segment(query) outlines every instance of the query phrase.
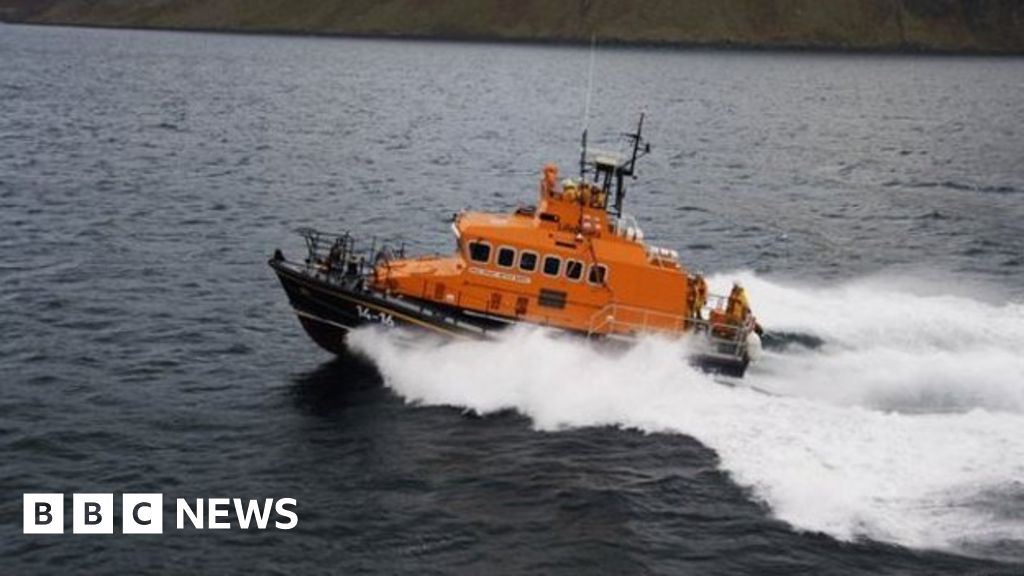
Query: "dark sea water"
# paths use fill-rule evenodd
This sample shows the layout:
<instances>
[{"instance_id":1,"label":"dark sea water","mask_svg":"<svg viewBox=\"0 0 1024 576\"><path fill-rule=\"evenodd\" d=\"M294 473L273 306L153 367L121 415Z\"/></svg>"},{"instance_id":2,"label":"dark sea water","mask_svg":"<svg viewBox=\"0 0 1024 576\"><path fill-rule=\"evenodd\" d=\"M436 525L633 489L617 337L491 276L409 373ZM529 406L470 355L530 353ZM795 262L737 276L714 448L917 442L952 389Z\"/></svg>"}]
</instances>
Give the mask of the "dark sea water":
<instances>
[{"instance_id":1,"label":"dark sea water","mask_svg":"<svg viewBox=\"0 0 1024 576\"><path fill-rule=\"evenodd\" d=\"M770 329L819 337L822 347L774 350L734 389L686 369L666 343L651 342L618 359L535 333L518 333L495 345L399 347L387 334L358 333L353 345L362 355L333 359L304 336L265 260L276 247L300 256L293 228L307 225L404 239L414 251L450 250L449 216L463 207L504 210L531 200L543 161L576 161L589 51L580 48L291 38L0 26L0 574L265 573L670 574L1024 574L1024 119L1024 59L605 49L597 52L590 127L598 139L629 129L643 110L653 148L626 203L653 243L680 249L683 260L725 287L734 276L745 280L755 310ZM75 536L21 534L22 493L73 492L161 492L166 497L297 498L300 524L292 531L176 530L170 505L163 536Z\"/></svg>"}]
</instances>

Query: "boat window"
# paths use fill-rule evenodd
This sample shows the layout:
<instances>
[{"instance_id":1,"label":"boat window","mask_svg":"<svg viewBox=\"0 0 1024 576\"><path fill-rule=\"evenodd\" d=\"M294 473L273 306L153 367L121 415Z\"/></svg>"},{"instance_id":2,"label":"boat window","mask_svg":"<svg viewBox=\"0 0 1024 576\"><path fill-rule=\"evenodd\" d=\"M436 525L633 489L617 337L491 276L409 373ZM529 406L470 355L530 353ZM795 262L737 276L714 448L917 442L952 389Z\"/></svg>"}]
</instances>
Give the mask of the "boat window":
<instances>
[{"instance_id":1,"label":"boat window","mask_svg":"<svg viewBox=\"0 0 1024 576\"><path fill-rule=\"evenodd\" d=\"M543 270L544 274L551 276L555 276L559 275L561 268L561 258L554 256L546 256L544 260Z\"/></svg>"},{"instance_id":2,"label":"boat window","mask_svg":"<svg viewBox=\"0 0 1024 576\"><path fill-rule=\"evenodd\" d=\"M520 257L519 266L521 270L531 272L535 271L537 267L538 256L535 252L522 251Z\"/></svg>"},{"instance_id":3,"label":"boat window","mask_svg":"<svg viewBox=\"0 0 1024 576\"><path fill-rule=\"evenodd\" d=\"M516 253L515 249L508 247L502 247L498 249L497 261L497 265L506 268L511 268L514 266Z\"/></svg>"},{"instance_id":4,"label":"boat window","mask_svg":"<svg viewBox=\"0 0 1024 576\"><path fill-rule=\"evenodd\" d=\"M582 262L570 259L566 261L565 272L567 278L574 281L578 281L582 278L584 267Z\"/></svg>"},{"instance_id":5,"label":"boat window","mask_svg":"<svg viewBox=\"0 0 1024 576\"><path fill-rule=\"evenodd\" d=\"M470 259L475 262L486 263L489 261L490 257L491 247L488 243L480 241L469 242L469 251Z\"/></svg>"},{"instance_id":6,"label":"boat window","mask_svg":"<svg viewBox=\"0 0 1024 576\"><path fill-rule=\"evenodd\" d=\"M595 285L602 285L606 283L607 279L607 268L604 264L591 265L588 278L588 282Z\"/></svg>"}]
</instances>

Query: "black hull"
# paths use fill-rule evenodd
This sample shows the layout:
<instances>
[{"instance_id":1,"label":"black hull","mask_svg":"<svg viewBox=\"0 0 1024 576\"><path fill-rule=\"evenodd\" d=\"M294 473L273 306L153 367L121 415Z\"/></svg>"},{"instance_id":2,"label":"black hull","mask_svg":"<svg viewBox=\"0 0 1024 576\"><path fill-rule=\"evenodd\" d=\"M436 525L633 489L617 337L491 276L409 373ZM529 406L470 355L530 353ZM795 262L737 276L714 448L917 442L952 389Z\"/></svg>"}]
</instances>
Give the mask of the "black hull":
<instances>
[{"instance_id":1,"label":"black hull","mask_svg":"<svg viewBox=\"0 0 1024 576\"><path fill-rule=\"evenodd\" d=\"M471 314L459 309L400 297L388 297L376 291L366 289L362 278L358 276L327 275L275 257L269 263L276 273L304 330L321 348L338 355L348 354L345 338L349 331L362 326L377 324L388 328L405 327L420 329L450 338L487 338L516 321L510 319ZM749 362L714 354L695 354L690 359L692 364L707 372L740 378L744 374Z\"/></svg>"},{"instance_id":2,"label":"black hull","mask_svg":"<svg viewBox=\"0 0 1024 576\"><path fill-rule=\"evenodd\" d=\"M281 260L271 260L270 265L275 271L304 329L319 346L333 353L341 353L345 350L344 337L347 332L362 326L377 324L386 327L408 327L422 329L449 337L483 337L506 324L496 319L474 318L423 302L395 297L387 297L378 292L363 288L363 281L361 277L328 276L321 273L311 273L304 267Z\"/></svg>"},{"instance_id":3,"label":"black hull","mask_svg":"<svg viewBox=\"0 0 1024 576\"><path fill-rule=\"evenodd\" d=\"M690 363L705 372L715 374L737 378L742 378L749 364L749 360L739 361L731 359L725 359L718 356L696 354L690 358Z\"/></svg>"}]
</instances>

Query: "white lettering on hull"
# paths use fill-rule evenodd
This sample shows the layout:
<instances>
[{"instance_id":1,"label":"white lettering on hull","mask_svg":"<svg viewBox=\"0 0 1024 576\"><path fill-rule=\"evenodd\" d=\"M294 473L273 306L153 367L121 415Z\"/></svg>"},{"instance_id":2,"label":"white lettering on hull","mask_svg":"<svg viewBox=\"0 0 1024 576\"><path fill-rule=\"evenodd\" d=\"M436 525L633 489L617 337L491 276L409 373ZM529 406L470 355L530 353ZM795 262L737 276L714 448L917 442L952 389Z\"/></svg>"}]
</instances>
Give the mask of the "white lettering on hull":
<instances>
[{"instance_id":1,"label":"white lettering on hull","mask_svg":"<svg viewBox=\"0 0 1024 576\"><path fill-rule=\"evenodd\" d=\"M360 305L356 305L356 309L359 317L364 320L383 325L389 328L393 328L395 324L393 317L391 314L384 312L376 312L367 307Z\"/></svg>"},{"instance_id":2,"label":"white lettering on hull","mask_svg":"<svg viewBox=\"0 0 1024 576\"><path fill-rule=\"evenodd\" d=\"M528 276L524 276L511 273L484 269L476 267L470 267L468 271L472 274L500 280L522 284L530 284L531 280Z\"/></svg>"}]
</instances>

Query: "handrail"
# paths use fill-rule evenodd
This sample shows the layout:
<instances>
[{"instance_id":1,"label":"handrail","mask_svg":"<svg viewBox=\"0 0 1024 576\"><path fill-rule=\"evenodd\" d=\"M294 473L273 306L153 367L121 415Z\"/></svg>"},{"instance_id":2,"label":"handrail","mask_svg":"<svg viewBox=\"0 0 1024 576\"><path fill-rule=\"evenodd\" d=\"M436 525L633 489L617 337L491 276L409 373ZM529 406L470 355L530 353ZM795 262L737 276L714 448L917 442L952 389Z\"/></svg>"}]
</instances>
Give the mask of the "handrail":
<instances>
[{"instance_id":1,"label":"handrail","mask_svg":"<svg viewBox=\"0 0 1024 576\"><path fill-rule=\"evenodd\" d=\"M603 312L608 311L623 310L631 312L637 312L649 315L659 316L670 319L698 322L697 319L684 316L659 311L642 307L625 305L614 302L606 305L591 315L589 326L592 333L597 331L603 324L595 327L595 323L599 316ZM728 296L717 294L709 294L706 303L701 309L710 311L715 309L724 310L728 300ZM702 321L706 324L711 325L706 321Z\"/></svg>"},{"instance_id":2,"label":"handrail","mask_svg":"<svg viewBox=\"0 0 1024 576\"><path fill-rule=\"evenodd\" d=\"M591 316L588 333L592 335L600 332L605 326L619 324L630 326L639 326L650 331L674 332L674 330L650 326L649 320L653 318L659 318L679 325L679 332L685 327L686 316L678 315L659 311L647 308L611 303L600 309ZM619 310L640 314L642 318L641 323L618 320L616 314Z\"/></svg>"},{"instance_id":3,"label":"handrail","mask_svg":"<svg viewBox=\"0 0 1024 576\"><path fill-rule=\"evenodd\" d=\"M294 231L303 237L307 248L306 267L311 270L315 269L328 273L342 272L347 276L359 276L368 275L380 260L388 261L395 258L404 258L405 252L404 242L397 251L384 244L378 245L376 238L371 238L368 250L365 241L361 247L349 232L337 233L324 232L304 226Z\"/></svg>"},{"instance_id":4,"label":"handrail","mask_svg":"<svg viewBox=\"0 0 1024 576\"><path fill-rule=\"evenodd\" d=\"M617 332L659 333L677 335L686 331L703 332L706 336L708 341L722 352L737 356L741 356L746 346L746 339L749 333L754 330L755 319L750 315L739 325L713 323L700 317L688 317L645 308L614 303L610 303L596 311L590 318L588 336L601 335ZM625 320L620 318L621 311L640 316L640 321ZM728 298L713 294L710 298L718 302L724 302ZM713 309L723 309L720 305ZM662 319L662 322L651 322Z\"/></svg>"}]
</instances>

